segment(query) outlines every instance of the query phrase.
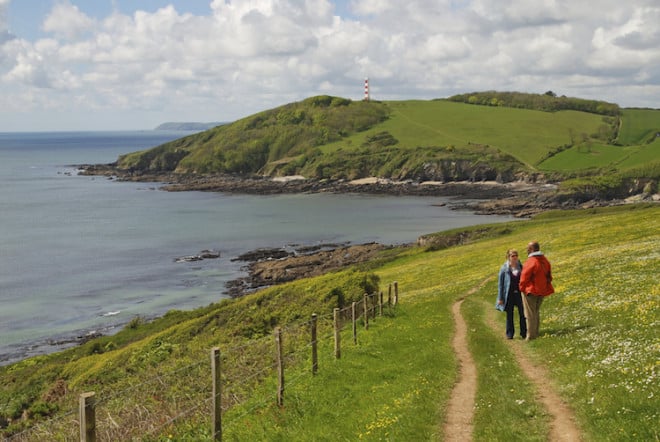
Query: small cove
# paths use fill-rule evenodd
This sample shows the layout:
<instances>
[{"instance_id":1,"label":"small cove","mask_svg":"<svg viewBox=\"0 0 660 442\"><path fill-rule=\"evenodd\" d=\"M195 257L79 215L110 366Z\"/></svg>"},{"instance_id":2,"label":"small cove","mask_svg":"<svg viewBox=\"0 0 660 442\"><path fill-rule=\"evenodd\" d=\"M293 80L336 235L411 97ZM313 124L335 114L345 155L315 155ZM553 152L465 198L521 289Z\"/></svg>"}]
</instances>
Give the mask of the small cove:
<instances>
[{"instance_id":1,"label":"small cove","mask_svg":"<svg viewBox=\"0 0 660 442\"><path fill-rule=\"evenodd\" d=\"M118 155L153 146L186 134L182 133L138 132L0 134L0 296L0 364L62 348L69 341L90 333L111 333L136 316L155 317L174 309L191 309L226 298L225 283L241 274L241 263L231 259L256 248L329 243L365 243L401 244L413 242L422 234L463 226L509 220L501 216L483 216L444 207L447 198L376 196L360 194L296 194L263 196L199 192L165 192L155 183L118 182L99 177L78 176L70 164L114 162ZM220 251L221 258L190 262L176 262L177 257L196 254L205 249Z\"/></svg>"}]
</instances>

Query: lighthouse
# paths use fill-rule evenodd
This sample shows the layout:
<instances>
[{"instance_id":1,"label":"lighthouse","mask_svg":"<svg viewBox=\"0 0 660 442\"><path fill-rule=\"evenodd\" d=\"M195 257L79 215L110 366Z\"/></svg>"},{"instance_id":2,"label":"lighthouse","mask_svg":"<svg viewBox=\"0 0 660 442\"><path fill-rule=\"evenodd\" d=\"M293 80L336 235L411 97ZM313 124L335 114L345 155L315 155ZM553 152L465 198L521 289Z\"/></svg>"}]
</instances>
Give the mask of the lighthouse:
<instances>
[{"instance_id":1,"label":"lighthouse","mask_svg":"<svg viewBox=\"0 0 660 442\"><path fill-rule=\"evenodd\" d=\"M368 101L370 100L369 85L369 78L367 77L364 82L364 101Z\"/></svg>"}]
</instances>

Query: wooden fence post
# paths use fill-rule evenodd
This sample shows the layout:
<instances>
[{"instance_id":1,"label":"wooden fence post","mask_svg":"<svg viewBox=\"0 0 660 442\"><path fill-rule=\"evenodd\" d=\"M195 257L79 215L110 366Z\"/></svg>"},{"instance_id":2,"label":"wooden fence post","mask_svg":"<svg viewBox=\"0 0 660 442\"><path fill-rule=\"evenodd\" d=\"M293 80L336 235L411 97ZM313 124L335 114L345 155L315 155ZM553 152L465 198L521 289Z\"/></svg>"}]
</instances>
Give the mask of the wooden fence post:
<instances>
[{"instance_id":1,"label":"wooden fence post","mask_svg":"<svg viewBox=\"0 0 660 442\"><path fill-rule=\"evenodd\" d=\"M277 327L275 331L276 349L277 355L278 379L277 402L278 406L283 406L284 388L284 381L283 348L281 328Z\"/></svg>"},{"instance_id":2,"label":"wooden fence post","mask_svg":"<svg viewBox=\"0 0 660 442\"><path fill-rule=\"evenodd\" d=\"M94 392L87 392L81 394L79 398L79 411L80 433L80 438L81 442L96 442L96 435L95 406L96 404Z\"/></svg>"},{"instance_id":3,"label":"wooden fence post","mask_svg":"<svg viewBox=\"0 0 660 442\"><path fill-rule=\"evenodd\" d=\"M369 324L368 305L368 295L365 293L363 297L363 303L364 319L364 323L365 329L369 329Z\"/></svg>"},{"instance_id":4,"label":"wooden fence post","mask_svg":"<svg viewBox=\"0 0 660 442\"><path fill-rule=\"evenodd\" d=\"M398 289L398 283L396 280L394 283L394 305L398 305L399 296Z\"/></svg>"},{"instance_id":5,"label":"wooden fence post","mask_svg":"<svg viewBox=\"0 0 660 442\"><path fill-rule=\"evenodd\" d=\"M391 307L392 305L392 284L390 283L388 287L388 307Z\"/></svg>"},{"instance_id":6,"label":"wooden fence post","mask_svg":"<svg viewBox=\"0 0 660 442\"><path fill-rule=\"evenodd\" d=\"M357 344L357 323L356 306L356 302L352 302L351 310L352 318L352 328L353 340L354 344Z\"/></svg>"},{"instance_id":7,"label":"wooden fence post","mask_svg":"<svg viewBox=\"0 0 660 442\"><path fill-rule=\"evenodd\" d=\"M222 441L221 409L222 400L221 399L221 356L219 347L214 347L211 351L212 386L213 418L213 441Z\"/></svg>"},{"instance_id":8,"label":"wooden fence post","mask_svg":"<svg viewBox=\"0 0 660 442\"><path fill-rule=\"evenodd\" d=\"M318 362L317 339L317 313L313 313L311 320L311 333L312 355L312 373L315 374L318 370Z\"/></svg>"},{"instance_id":9,"label":"wooden fence post","mask_svg":"<svg viewBox=\"0 0 660 442\"><path fill-rule=\"evenodd\" d=\"M383 314L383 297L384 299L383 291L380 291L379 294L379 298L378 302L379 308L379 316L382 316Z\"/></svg>"},{"instance_id":10,"label":"wooden fence post","mask_svg":"<svg viewBox=\"0 0 660 442\"><path fill-rule=\"evenodd\" d=\"M334 350L335 358L339 360L341 355L340 344L340 309L335 307L333 311L334 327L334 345L335 343Z\"/></svg>"}]
</instances>

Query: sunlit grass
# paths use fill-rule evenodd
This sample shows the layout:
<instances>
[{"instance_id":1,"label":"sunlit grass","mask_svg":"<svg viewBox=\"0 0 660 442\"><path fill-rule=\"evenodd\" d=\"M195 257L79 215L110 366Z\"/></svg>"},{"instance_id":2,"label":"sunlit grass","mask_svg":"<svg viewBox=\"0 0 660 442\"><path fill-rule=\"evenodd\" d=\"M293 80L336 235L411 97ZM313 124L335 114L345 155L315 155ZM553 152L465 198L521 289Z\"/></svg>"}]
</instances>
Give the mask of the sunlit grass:
<instances>
[{"instance_id":1,"label":"sunlit grass","mask_svg":"<svg viewBox=\"0 0 660 442\"><path fill-rule=\"evenodd\" d=\"M321 440L442 440L446 406L458 375L457 362L450 344L454 329L450 308L454 302L476 288L465 300L462 311L469 327L469 345L478 368L478 385L474 421L474 440L544 440L547 436L549 415L535 397L532 382L524 377L503 337L504 315L495 316L502 332L493 331L487 322L496 297L495 277L508 248L523 250L529 240L538 240L552 264L556 293L544 301L541 311L541 337L522 347L529 359L548 370L547 388L554 388L573 411L586 441L658 440L660 340L660 291L656 273L660 265L660 206L645 205L592 210L546 213L529 222L510 222L511 233L433 252L409 247L398 258L370 269L378 274L385 291L390 280L399 282L400 306L373 322L368 331L359 329L357 347L352 343L349 328L343 330L342 358L334 360L327 310L331 303L326 296L336 286L352 287L364 274L345 271L274 287L257 296L200 310L198 319L191 313L165 318L166 328L124 348L75 358L73 351L57 356L36 358L2 370L4 395L11 384L30 380L37 389L37 377L65 375L71 384L87 390L104 389L101 399L114 392L129 396L135 384L155 382L144 387L149 396L117 397L104 403L100 416L127 414L139 406L147 419L146 406L153 407L152 433L143 440L209 440L207 350L221 342L224 348L244 345L252 353L247 361L266 373L262 379L244 384L245 372L238 365L246 354L225 352L227 398L235 398L223 415L224 440L314 441ZM257 330L276 318L283 323L301 322L301 298L309 304L315 296L302 298L300 293L313 294L324 301L312 305L321 316L319 372L312 376L307 346L300 341L287 368L284 407L276 406L275 378L268 366L272 360L272 336ZM247 338L246 326L260 337L258 343ZM196 410L195 414L180 414L180 410ZM130 404L128 412L121 405Z\"/></svg>"},{"instance_id":2,"label":"sunlit grass","mask_svg":"<svg viewBox=\"0 0 660 442\"><path fill-rule=\"evenodd\" d=\"M442 100L408 100L386 102L392 110L390 117L372 128L369 133L383 131L391 133L399 142L398 147L412 149L421 146L462 146L472 144L481 144L493 146L528 164L536 164L552 149L569 143L571 133L593 133L602 122L602 117L594 114L573 111L545 112L502 107L476 106ZM345 140L325 145L322 150L329 152L350 146L357 149L364 141L365 133L358 133L349 137L350 143Z\"/></svg>"},{"instance_id":3,"label":"sunlit grass","mask_svg":"<svg viewBox=\"0 0 660 442\"><path fill-rule=\"evenodd\" d=\"M331 344L327 339L320 347L319 371L314 377L310 373L310 365L293 367L289 375L292 380L287 383L284 406L279 408L270 401L256 412L249 412L258 400L251 401L227 413L226 440L334 441L339 440L437 440L442 406L446 401L455 376L455 361L449 345L451 330L447 308L450 300L438 302L436 297L420 292L416 296L417 301L395 311L394 315L378 318L371 323L369 331L359 330L358 345L354 345L348 333L344 332L342 358L333 360ZM273 391L273 382L266 385Z\"/></svg>"},{"instance_id":4,"label":"sunlit grass","mask_svg":"<svg viewBox=\"0 0 660 442\"><path fill-rule=\"evenodd\" d=\"M541 441L547 440L549 415L535 397L535 391L531 380L525 377L510 350L510 342L503 339L504 327L496 333L485 322L486 309L492 309L492 302L480 302L479 297L471 297L464 302L462 310L468 324L470 349L474 357L478 370L478 390L475 407L474 441L508 441L512 440ZM494 284L490 284L490 289L494 289Z\"/></svg>"},{"instance_id":5,"label":"sunlit grass","mask_svg":"<svg viewBox=\"0 0 660 442\"><path fill-rule=\"evenodd\" d=\"M523 249L531 238L539 240L554 266L556 294L546 300L542 309L541 338L524 347L532 360L548 368L551 378L546 380L547 387L558 386L558 392L574 411L587 440L657 440L658 397L657 372L660 355L657 336L659 297L655 274L658 267L660 243L657 207L640 210L616 209L612 211L581 212L542 217L533 223L517 224L515 234L438 252L411 251L408 257L385 265L378 271L383 279L397 279L403 288L401 312L387 327L390 333L407 335L406 347L396 349L401 375L411 366L424 367L424 358L417 345L425 340L421 327L411 327L411 309L419 312L418 322L443 321L436 333L449 326L449 305L486 278L494 278L465 301L463 310L470 327L470 343L479 371L479 387L475 412L475 440L546 440L549 416L535 397L531 382L520 371L501 334L492 331L484 322L485 312L492 307L495 297L494 277L508 247ZM358 392L345 385L345 379L380 378L383 360L370 364L389 339L379 331L373 331L377 336L369 335L370 347L361 348L359 354L376 352L361 362L343 360L333 363L334 374L322 373L320 385L331 384L314 400L298 394L299 405L324 403L319 412L332 423L325 425L314 424L312 433L298 438L292 436L310 424L302 411L294 433L282 429L291 440L321 440L317 436L333 430L335 418L350 426L364 405ZM371 411L371 420L355 422L352 437L361 436L371 440L401 440L387 437L416 435L427 441L430 433L398 433L393 429L404 425L387 414L390 404L403 398L401 391L393 392ZM443 405L452 387L429 374L426 379L438 389L438 430L430 440L442 440ZM339 396L327 390L342 390L344 403L353 403L351 414L325 408ZM400 375L397 382L408 383L407 391L413 391L420 379ZM453 358L446 342L436 349L439 358ZM443 365L444 381L457 377ZM412 403L423 399L406 396ZM437 335L438 342L450 336ZM324 420L318 417L311 417L316 423ZM335 398L325 402L325 394ZM377 428L389 428L380 433Z\"/></svg>"},{"instance_id":6,"label":"sunlit grass","mask_svg":"<svg viewBox=\"0 0 660 442\"><path fill-rule=\"evenodd\" d=\"M535 238L540 241L553 265L556 293L544 302L541 313L541 338L531 344L529 350L535 361L549 368L563 398L573 407L584 430L595 440L654 440L658 438L657 420L660 408L658 373L660 362L660 338L657 332L660 321L660 291L656 272L660 265L660 226L657 208L627 211L621 210L572 218L567 213L566 220L551 220L541 229L533 228L518 240L512 236L513 243L522 244L526 238ZM482 293L483 299L494 300L494 293Z\"/></svg>"},{"instance_id":7,"label":"sunlit grass","mask_svg":"<svg viewBox=\"0 0 660 442\"><path fill-rule=\"evenodd\" d=\"M625 145L641 144L653 134L653 130L657 131L660 127L660 110L656 109L624 109L622 113L622 119L619 137L619 142Z\"/></svg>"}]
</instances>

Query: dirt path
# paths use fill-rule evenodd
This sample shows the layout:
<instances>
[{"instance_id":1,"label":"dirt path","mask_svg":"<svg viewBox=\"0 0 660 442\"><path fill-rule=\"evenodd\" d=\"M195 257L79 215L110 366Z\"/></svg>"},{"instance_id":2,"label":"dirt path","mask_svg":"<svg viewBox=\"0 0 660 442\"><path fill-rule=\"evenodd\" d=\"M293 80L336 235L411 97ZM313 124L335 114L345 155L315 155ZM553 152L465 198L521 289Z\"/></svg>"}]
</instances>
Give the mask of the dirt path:
<instances>
[{"instance_id":1,"label":"dirt path","mask_svg":"<svg viewBox=\"0 0 660 442\"><path fill-rule=\"evenodd\" d=\"M467 441L472 440L474 410L477 385L477 371L476 366L468 348L467 331L467 326L460 312L461 305L466 297L478 291L489 279L485 279L479 286L472 289L462 298L453 304L452 309L456 330L452 345L459 362L459 380L452 391L443 430L443 441ZM549 440L565 442L581 442L581 434L576 424L572 410L566 405L548 382L549 376L544 367L536 365L526 356L523 350L524 341L511 340L511 349L518 363L526 377L534 384L538 400L543 404L551 418ZM502 325L496 322L494 309L487 317L486 321L489 327L496 331L501 331Z\"/></svg>"},{"instance_id":2,"label":"dirt path","mask_svg":"<svg viewBox=\"0 0 660 442\"><path fill-rule=\"evenodd\" d=\"M456 331L451 343L459 363L459 381L453 388L448 407L446 419L443 431L444 436L443 440L461 442L471 440L473 429L473 418L477 384L477 372L475 363L468 348L467 335L467 325L460 312L460 308L465 298L461 298L453 304L452 310ZM479 290L487 281L486 279L481 285L470 290L465 296L469 296Z\"/></svg>"},{"instance_id":3,"label":"dirt path","mask_svg":"<svg viewBox=\"0 0 660 442\"><path fill-rule=\"evenodd\" d=\"M549 377L548 371L542 366L534 364L526 355L523 349L526 342L521 340L510 340L511 348L518 363L526 377L534 384L537 398L544 406L551 417L549 440L553 441L570 442L577 442L582 440L580 432L575 422L574 414L570 407L566 404L548 381ZM493 310L487 317L486 322L493 330L502 332L503 328L503 324L498 324L495 318L496 312Z\"/></svg>"}]
</instances>

